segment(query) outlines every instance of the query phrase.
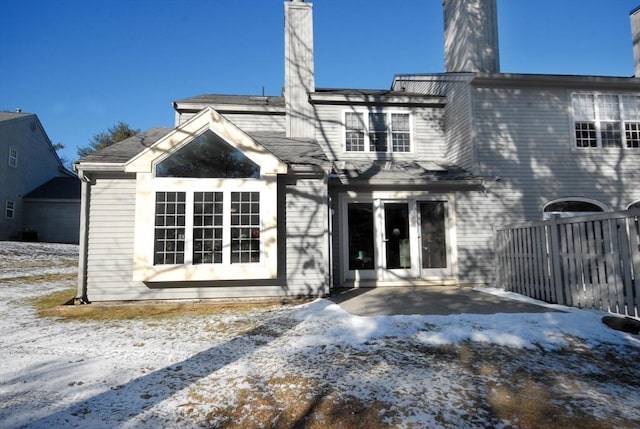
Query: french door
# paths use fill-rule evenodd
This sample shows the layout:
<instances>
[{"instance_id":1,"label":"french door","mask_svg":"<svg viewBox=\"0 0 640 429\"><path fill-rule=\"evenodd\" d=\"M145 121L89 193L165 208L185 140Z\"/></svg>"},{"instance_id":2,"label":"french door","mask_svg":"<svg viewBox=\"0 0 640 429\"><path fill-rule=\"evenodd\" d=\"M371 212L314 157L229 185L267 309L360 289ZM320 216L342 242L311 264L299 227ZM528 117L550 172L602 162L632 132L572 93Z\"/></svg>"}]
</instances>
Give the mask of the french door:
<instances>
[{"instance_id":1,"label":"french door","mask_svg":"<svg viewBox=\"0 0 640 429\"><path fill-rule=\"evenodd\" d=\"M346 216L347 234L344 254L345 280L380 280L387 281L409 279L445 277L451 274L449 252L447 202L440 200L422 200L418 199L398 200L372 199L374 200L346 201Z\"/></svg>"}]
</instances>

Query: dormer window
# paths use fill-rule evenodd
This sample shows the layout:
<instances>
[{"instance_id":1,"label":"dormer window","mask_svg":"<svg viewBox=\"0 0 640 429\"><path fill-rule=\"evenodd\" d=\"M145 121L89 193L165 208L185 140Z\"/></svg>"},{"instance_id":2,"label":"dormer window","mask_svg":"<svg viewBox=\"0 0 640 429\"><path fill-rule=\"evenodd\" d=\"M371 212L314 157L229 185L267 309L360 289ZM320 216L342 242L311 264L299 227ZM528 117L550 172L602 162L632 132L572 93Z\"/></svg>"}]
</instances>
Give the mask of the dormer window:
<instances>
[{"instance_id":1,"label":"dormer window","mask_svg":"<svg viewBox=\"0 0 640 429\"><path fill-rule=\"evenodd\" d=\"M577 93L572 95L573 115L575 132L574 136L576 147L581 148L640 148L640 97L635 95Z\"/></svg>"},{"instance_id":2,"label":"dormer window","mask_svg":"<svg viewBox=\"0 0 640 429\"><path fill-rule=\"evenodd\" d=\"M399 112L367 112L345 112L344 120L345 152L394 153L411 152L411 113Z\"/></svg>"}]
</instances>

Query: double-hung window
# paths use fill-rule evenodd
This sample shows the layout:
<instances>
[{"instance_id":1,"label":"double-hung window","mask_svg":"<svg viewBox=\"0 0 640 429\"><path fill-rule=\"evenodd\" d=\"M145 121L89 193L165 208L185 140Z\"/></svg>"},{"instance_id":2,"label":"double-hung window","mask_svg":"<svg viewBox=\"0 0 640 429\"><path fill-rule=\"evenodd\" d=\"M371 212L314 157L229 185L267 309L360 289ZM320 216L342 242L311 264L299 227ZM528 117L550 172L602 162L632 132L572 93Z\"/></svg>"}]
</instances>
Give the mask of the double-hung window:
<instances>
[{"instance_id":1,"label":"double-hung window","mask_svg":"<svg viewBox=\"0 0 640 429\"><path fill-rule=\"evenodd\" d=\"M573 113L576 148L640 148L640 96L633 95L577 93L572 96Z\"/></svg>"},{"instance_id":2,"label":"double-hung window","mask_svg":"<svg viewBox=\"0 0 640 429\"><path fill-rule=\"evenodd\" d=\"M15 218L15 202L10 200L7 200L5 206L5 218L11 220Z\"/></svg>"},{"instance_id":3,"label":"double-hung window","mask_svg":"<svg viewBox=\"0 0 640 429\"><path fill-rule=\"evenodd\" d=\"M352 112L345 112L345 152L368 152L372 153L411 152L411 113L399 112Z\"/></svg>"},{"instance_id":4,"label":"double-hung window","mask_svg":"<svg viewBox=\"0 0 640 429\"><path fill-rule=\"evenodd\" d=\"M18 164L18 151L14 148L10 147L9 149L8 158L8 164L10 167L17 168Z\"/></svg>"}]
</instances>

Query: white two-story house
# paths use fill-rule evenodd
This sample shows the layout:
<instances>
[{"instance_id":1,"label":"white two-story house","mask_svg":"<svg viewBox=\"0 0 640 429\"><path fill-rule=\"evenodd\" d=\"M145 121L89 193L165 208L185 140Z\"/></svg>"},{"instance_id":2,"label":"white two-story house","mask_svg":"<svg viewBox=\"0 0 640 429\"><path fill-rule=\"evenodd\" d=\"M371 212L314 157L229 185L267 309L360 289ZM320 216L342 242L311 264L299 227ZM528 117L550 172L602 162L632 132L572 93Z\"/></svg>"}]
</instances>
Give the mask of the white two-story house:
<instances>
[{"instance_id":1,"label":"white two-story house","mask_svg":"<svg viewBox=\"0 0 640 429\"><path fill-rule=\"evenodd\" d=\"M176 123L173 129L152 129L80 160L75 166L83 181L78 299L86 301L150 299L327 295L333 288L411 285L491 285L495 277L493 232L496 227L524 220L538 220L550 214L622 210L640 202L640 78L500 74L495 0L445 0L445 73L395 76L389 90L319 89L314 82L312 3L285 1L285 84L283 97L260 96L202 95L175 101Z\"/></svg>"}]
</instances>

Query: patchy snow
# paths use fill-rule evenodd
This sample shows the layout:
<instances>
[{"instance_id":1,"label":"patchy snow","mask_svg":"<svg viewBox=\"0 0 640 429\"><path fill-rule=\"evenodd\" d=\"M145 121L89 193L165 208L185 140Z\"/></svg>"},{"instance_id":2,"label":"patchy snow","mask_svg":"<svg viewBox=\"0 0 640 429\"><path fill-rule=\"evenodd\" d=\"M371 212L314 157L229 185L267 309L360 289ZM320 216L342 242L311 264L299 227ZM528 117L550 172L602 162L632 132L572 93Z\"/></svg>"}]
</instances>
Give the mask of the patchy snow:
<instances>
[{"instance_id":1,"label":"patchy snow","mask_svg":"<svg viewBox=\"0 0 640 429\"><path fill-rule=\"evenodd\" d=\"M223 310L218 313L165 319L146 319L81 322L37 317L28 298L75 286L73 279L33 279L43 273L72 273L77 259L77 246L0 242L0 428L88 427L92 428L219 427L285 427L292 417L282 411L293 402L305 407L295 418L321 426L361 427L386 425L392 427L530 427L550 413L558 413L552 420L560 426L585 418L627 427L640 425L640 370L637 365L640 349L640 337L609 329L601 323L602 313L555 306L560 312L525 314L360 317L349 314L329 300L320 299L301 306L248 310ZM538 303L520 295L484 288L482 292ZM512 410L537 395L540 409Z\"/></svg>"}]
</instances>

